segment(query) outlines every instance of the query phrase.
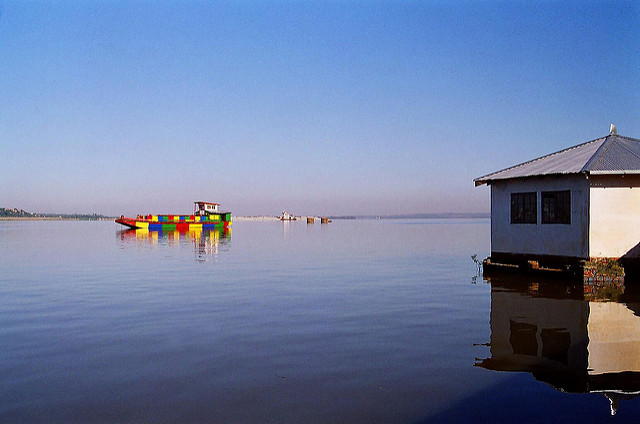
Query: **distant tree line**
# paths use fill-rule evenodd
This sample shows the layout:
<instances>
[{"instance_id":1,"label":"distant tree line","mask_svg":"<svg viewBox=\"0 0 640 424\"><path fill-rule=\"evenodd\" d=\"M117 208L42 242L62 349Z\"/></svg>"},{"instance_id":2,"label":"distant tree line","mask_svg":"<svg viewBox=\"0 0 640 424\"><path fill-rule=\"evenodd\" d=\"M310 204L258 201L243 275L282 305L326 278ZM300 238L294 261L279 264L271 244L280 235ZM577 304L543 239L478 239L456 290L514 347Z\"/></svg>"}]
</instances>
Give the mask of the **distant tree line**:
<instances>
[{"instance_id":1,"label":"distant tree line","mask_svg":"<svg viewBox=\"0 0 640 424\"><path fill-rule=\"evenodd\" d=\"M21 209L0 207L0 218L4 217L9 218L53 218L66 219L89 220L99 220L107 218L106 216L94 213L92 214L65 214L43 213L39 213L29 212Z\"/></svg>"},{"instance_id":2,"label":"distant tree line","mask_svg":"<svg viewBox=\"0 0 640 424\"><path fill-rule=\"evenodd\" d=\"M25 211L21 209L13 208L0 208L0 217L38 217L39 215L34 213Z\"/></svg>"}]
</instances>

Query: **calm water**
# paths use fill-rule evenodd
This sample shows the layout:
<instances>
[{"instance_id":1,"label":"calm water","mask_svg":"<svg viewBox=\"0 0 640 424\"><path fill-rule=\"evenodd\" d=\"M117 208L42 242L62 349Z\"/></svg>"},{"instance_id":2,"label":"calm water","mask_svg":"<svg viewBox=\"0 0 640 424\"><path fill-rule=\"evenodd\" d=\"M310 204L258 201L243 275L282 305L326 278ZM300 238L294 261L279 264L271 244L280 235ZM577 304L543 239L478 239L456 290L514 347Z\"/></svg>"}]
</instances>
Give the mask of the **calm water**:
<instances>
[{"instance_id":1,"label":"calm water","mask_svg":"<svg viewBox=\"0 0 640 424\"><path fill-rule=\"evenodd\" d=\"M359 220L310 225L302 222L234 222L232 234L206 233L199 234L123 232L114 222L0 222L0 422L197 422L220 423L375 423L591 421L624 422L635 420L640 410L640 401L632 393L640 391L640 305L629 288L595 289L519 279L482 280L470 255L489 255L489 220Z\"/></svg>"}]
</instances>

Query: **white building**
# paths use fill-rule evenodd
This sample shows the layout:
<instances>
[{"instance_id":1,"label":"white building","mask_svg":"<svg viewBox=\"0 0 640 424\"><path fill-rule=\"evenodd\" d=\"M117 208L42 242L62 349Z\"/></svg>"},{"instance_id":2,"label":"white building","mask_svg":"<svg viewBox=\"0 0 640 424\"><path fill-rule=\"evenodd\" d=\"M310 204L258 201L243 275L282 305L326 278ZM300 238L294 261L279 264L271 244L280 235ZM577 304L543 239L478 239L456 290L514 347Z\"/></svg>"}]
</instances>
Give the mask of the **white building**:
<instances>
[{"instance_id":1,"label":"white building","mask_svg":"<svg viewBox=\"0 0 640 424\"><path fill-rule=\"evenodd\" d=\"M594 258L619 258L640 243L640 140L617 135L613 125L609 135L475 179L475 186L486 184L491 185L491 258L493 262L520 264L530 260L538 261L542 265L571 264Z\"/></svg>"}]
</instances>

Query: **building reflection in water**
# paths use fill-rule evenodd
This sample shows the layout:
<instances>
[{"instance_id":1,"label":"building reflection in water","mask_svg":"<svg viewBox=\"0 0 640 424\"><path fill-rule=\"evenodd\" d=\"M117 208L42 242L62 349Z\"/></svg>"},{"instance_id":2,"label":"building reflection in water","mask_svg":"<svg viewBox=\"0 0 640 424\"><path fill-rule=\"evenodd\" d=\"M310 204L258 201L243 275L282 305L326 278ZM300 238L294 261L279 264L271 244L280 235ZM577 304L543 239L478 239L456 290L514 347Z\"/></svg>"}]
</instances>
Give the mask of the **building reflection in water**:
<instances>
[{"instance_id":1,"label":"building reflection in water","mask_svg":"<svg viewBox=\"0 0 640 424\"><path fill-rule=\"evenodd\" d=\"M211 230L171 231L150 231L145 229L127 230L120 231L118 234L121 241L125 244L129 244L142 245L152 247L157 247L165 245L170 246L185 246L192 245L197 261L205 261L210 257L214 257L229 244L231 237L231 228Z\"/></svg>"},{"instance_id":2,"label":"building reflection in water","mask_svg":"<svg viewBox=\"0 0 640 424\"><path fill-rule=\"evenodd\" d=\"M533 280L529 277L517 276L499 276L485 279L491 284L490 345L491 357L484 359L477 359L474 365L496 371L529 372L538 380L564 392L583 393L601 393L610 400L612 415L616 413L620 401L640 395L640 298L637 286L601 283L597 286L581 283Z\"/></svg>"}]
</instances>

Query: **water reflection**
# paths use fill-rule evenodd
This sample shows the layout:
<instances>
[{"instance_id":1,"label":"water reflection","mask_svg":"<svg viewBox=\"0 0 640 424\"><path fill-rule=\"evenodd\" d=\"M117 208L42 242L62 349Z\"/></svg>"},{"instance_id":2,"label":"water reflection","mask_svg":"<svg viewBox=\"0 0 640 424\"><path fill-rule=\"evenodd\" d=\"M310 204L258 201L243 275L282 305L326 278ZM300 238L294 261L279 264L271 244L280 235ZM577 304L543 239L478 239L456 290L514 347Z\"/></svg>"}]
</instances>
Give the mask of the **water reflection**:
<instances>
[{"instance_id":1,"label":"water reflection","mask_svg":"<svg viewBox=\"0 0 640 424\"><path fill-rule=\"evenodd\" d=\"M197 261L205 261L210 257L216 257L220 251L224 251L230 242L231 236L231 228L220 229L209 230L173 231L150 231L146 229L132 229L119 231L118 236L124 246L134 245L139 246L145 246L153 248L163 246L185 246L192 245Z\"/></svg>"},{"instance_id":2,"label":"water reflection","mask_svg":"<svg viewBox=\"0 0 640 424\"><path fill-rule=\"evenodd\" d=\"M490 345L491 357L476 360L476 366L496 371L529 372L538 380L549 384L557 390L576 393L601 393L609 399L612 415L616 413L620 401L640 395L640 298L637 294L637 287L618 284L588 284L533 280L527 277L502 276L486 279L491 284Z\"/></svg>"}]
</instances>

